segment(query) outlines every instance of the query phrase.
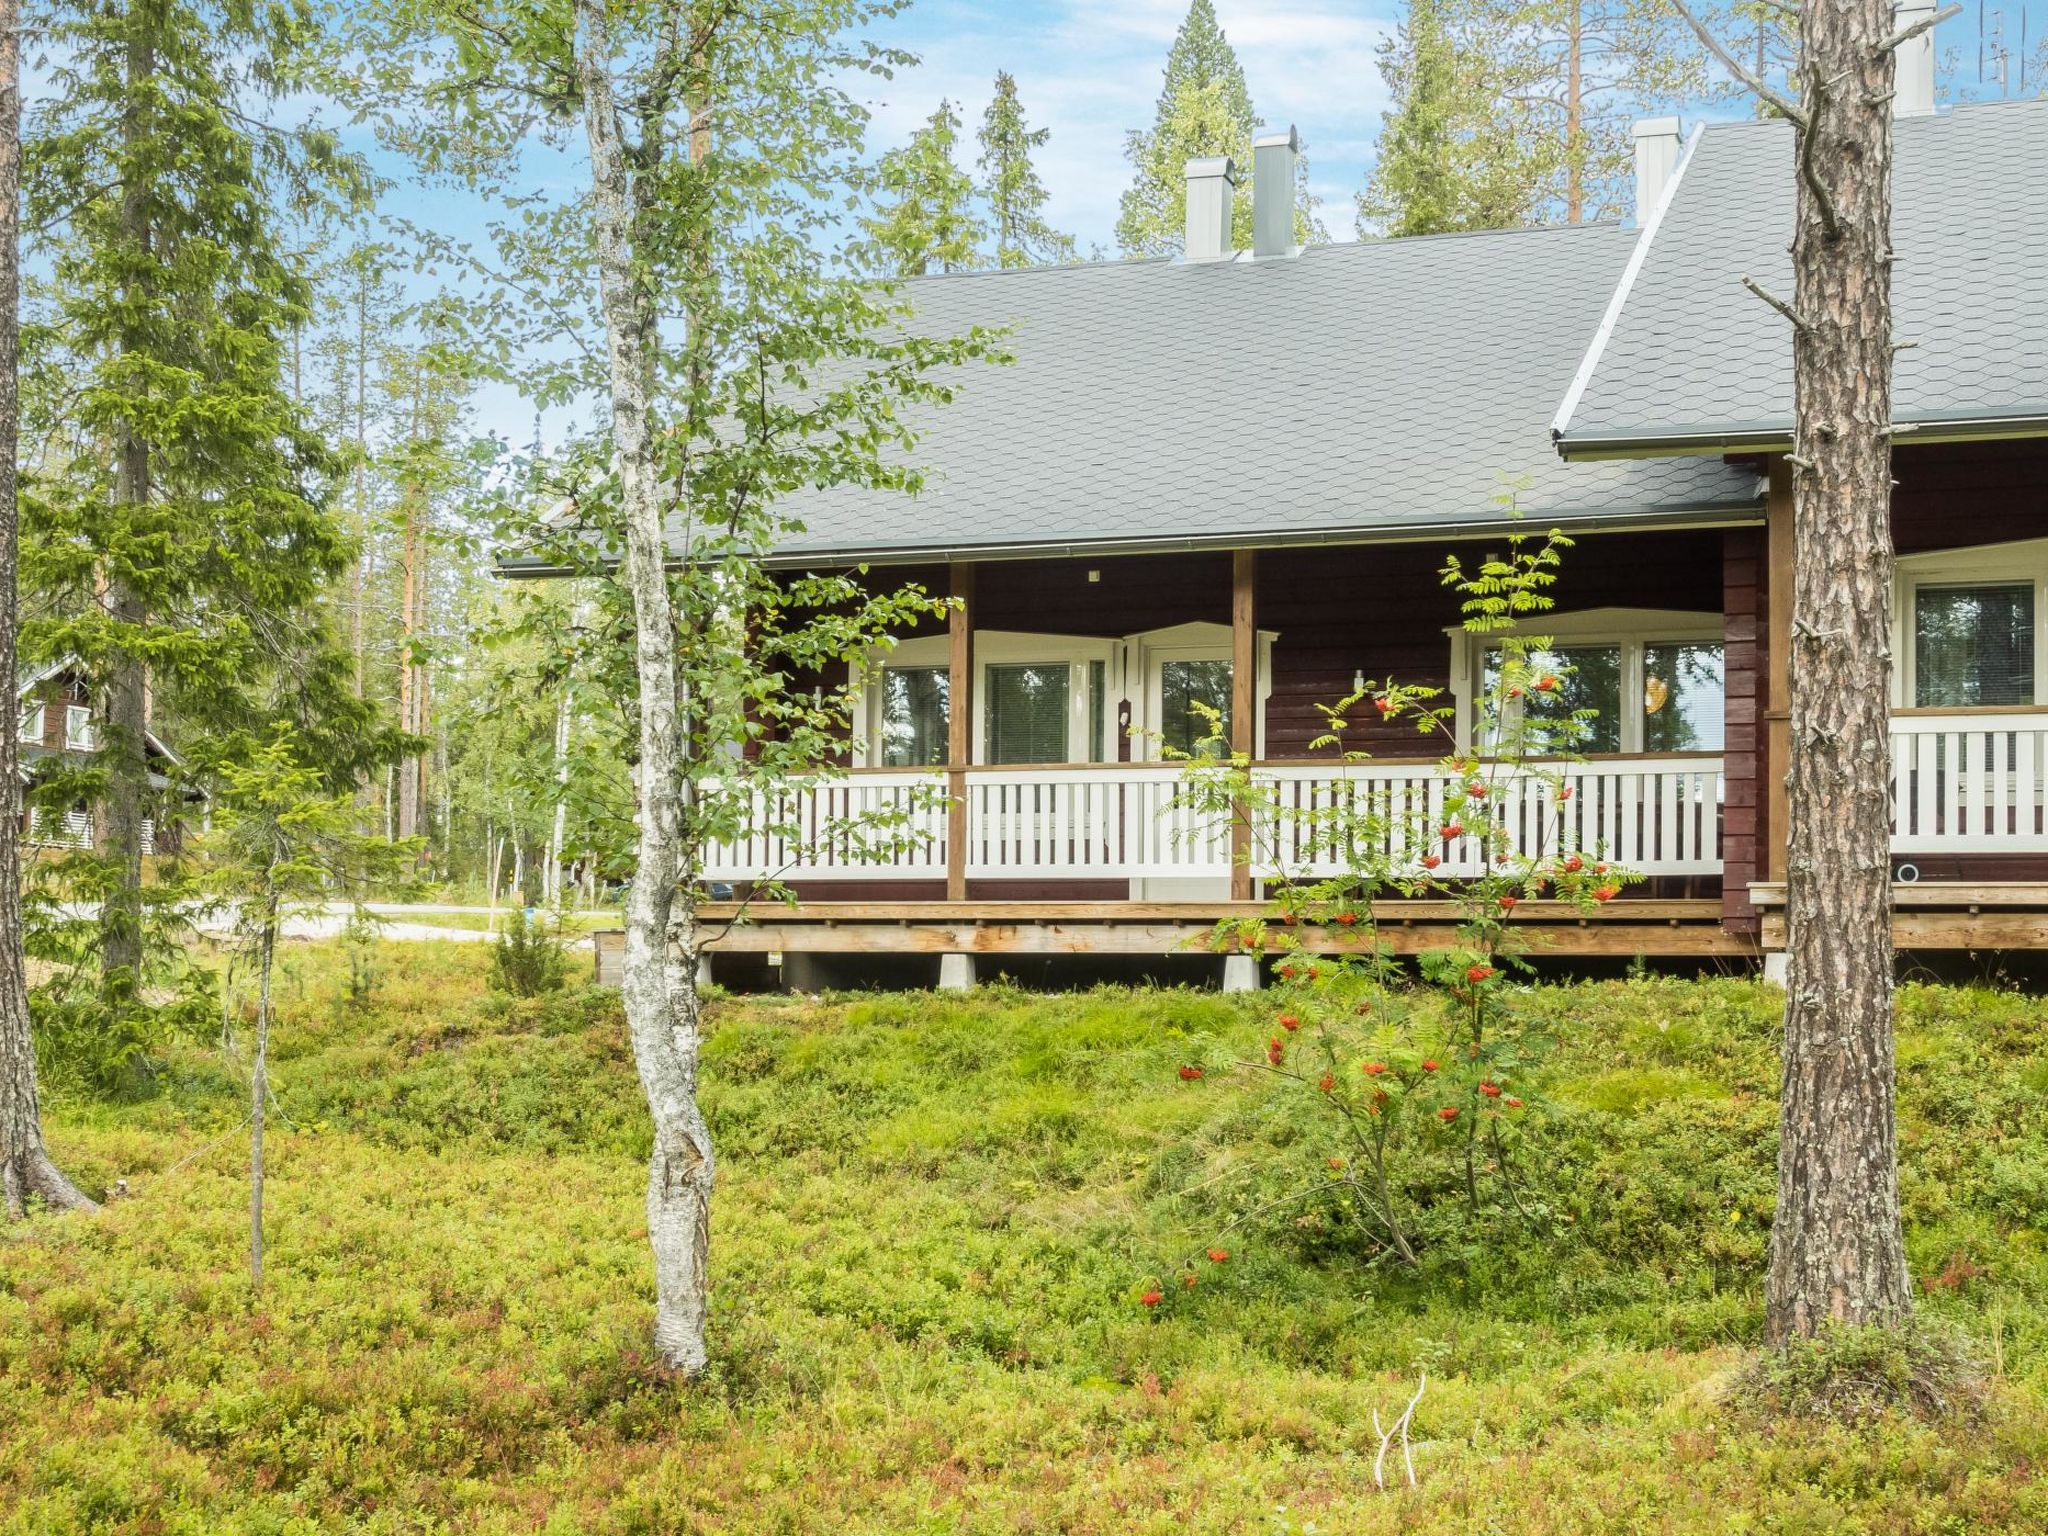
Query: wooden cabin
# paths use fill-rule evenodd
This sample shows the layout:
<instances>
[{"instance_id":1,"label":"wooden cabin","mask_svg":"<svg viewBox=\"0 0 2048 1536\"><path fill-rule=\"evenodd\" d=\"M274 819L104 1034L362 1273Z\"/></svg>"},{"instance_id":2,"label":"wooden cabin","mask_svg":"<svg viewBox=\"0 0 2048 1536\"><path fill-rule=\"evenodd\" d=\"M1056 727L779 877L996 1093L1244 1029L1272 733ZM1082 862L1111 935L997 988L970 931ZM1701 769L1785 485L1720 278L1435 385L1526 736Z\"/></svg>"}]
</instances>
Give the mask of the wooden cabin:
<instances>
[{"instance_id":1,"label":"wooden cabin","mask_svg":"<svg viewBox=\"0 0 2048 1536\"><path fill-rule=\"evenodd\" d=\"M23 668L17 674L17 748L21 782L28 787L59 765L86 763L99 749L98 717L93 692L83 667L74 656ZM65 808L25 804L17 831L27 849L49 853L93 848L100 833L90 805L83 798ZM180 760L153 731L144 736L152 790L167 790ZM145 819L143 831L144 854L175 853L180 835L177 827L166 827L160 845L154 819ZM184 792L192 806L203 812L204 794L189 788Z\"/></svg>"},{"instance_id":2,"label":"wooden cabin","mask_svg":"<svg viewBox=\"0 0 2048 1536\"><path fill-rule=\"evenodd\" d=\"M954 401L920 424L930 484L914 499L835 489L803 500L804 533L777 556L789 568L869 567L876 584L915 582L962 599L948 626L909 634L866 667L851 771L813 791L815 822L939 787L914 849L875 861L753 838L721 851L710 878L736 888L787 867L801 907L759 909L715 947L780 953L790 975L824 976L809 956L890 953L940 957L946 981L970 981L975 956L1162 954L1257 899L1272 871L1235 864L1228 825L1190 826L1157 743L1185 744L1207 704L1271 780L1306 798L1364 779L1427 796L1442 748L1397 725L1356 731L1369 763L1315 749L1321 713L1365 678L1444 688L1465 731L1486 659L1437 575L1446 558L1498 551L1512 529L1572 535L1544 631L1571 665L1572 704L1601 712L1585 763L1572 769L1582 840L1649 877L1595 920L1525 904L1555 953L1755 959L1783 943L1775 915L1784 869L1792 405L1790 327L1741 282L1788 294L1795 169L1787 124L1716 122L1682 140L1676 118L1638 126L1638 217L1615 224L1293 248L1287 216L1297 146L1291 132L1257 142L1255 249L1228 248L1234 172L1224 161L1192 162L1183 259L937 277L907 285L920 323L936 334L1007 324L1015 363L965 376ZM1895 196L1897 371L1894 854L1900 943L1908 948L2048 947L2048 212L2025 167L2048 171L2048 102L2010 102L1900 115ZM1382 931L1399 947L1430 943L1450 914L1421 902L1387 909Z\"/></svg>"}]
</instances>

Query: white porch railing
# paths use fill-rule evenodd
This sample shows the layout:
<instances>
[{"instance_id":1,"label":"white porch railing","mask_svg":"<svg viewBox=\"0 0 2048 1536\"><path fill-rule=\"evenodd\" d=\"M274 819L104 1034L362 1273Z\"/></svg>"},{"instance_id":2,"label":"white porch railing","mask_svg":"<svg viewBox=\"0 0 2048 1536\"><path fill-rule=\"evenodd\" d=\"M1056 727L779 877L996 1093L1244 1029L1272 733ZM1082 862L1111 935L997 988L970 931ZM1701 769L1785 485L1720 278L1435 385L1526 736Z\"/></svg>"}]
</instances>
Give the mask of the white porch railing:
<instances>
[{"instance_id":1,"label":"white porch railing","mask_svg":"<svg viewBox=\"0 0 2048 1536\"><path fill-rule=\"evenodd\" d=\"M1199 811L1181 793L1184 774L1175 764L977 767L968 771L966 873L969 878L1138 879L1230 875L1229 818ZM1545 854L1563 843L1650 875L1713 875L1721 871L1722 762L1715 757L1665 755L1569 764L1563 774L1571 795L1557 802L1549 785L1533 775L1494 781L1516 849ZM758 806L753 825L790 827L792 834L756 833L719 849L705 871L715 881L770 878L943 879L948 871L944 774L855 773L791 792L776 816ZM1440 826L1448 776L1435 763L1274 763L1254 770L1272 788L1281 813L1254 838L1254 870L1260 877L1333 875L1348 863L1315 832L1346 802L1372 806L1390 844L1412 826ZM1473 875L1485 853L1469 835L1439 847L1443 875ZM893 830L850 834L832 829L862 815L901 821Z\"/></svg>"},{"instance_id":2,"label":"white porch railing","mask_svg":"<svg viewBox=\"0 0 2048 1536\"><path fill-rule=\"evenodd\" d=\"M1673 756L1600 759L1563 765L1559 785L1531 773L1487 777L1513 852L1540 855L1568 847L1648 875L1710 875L1720 873L1723 763L1718 757ZM1277 837L1279 854L1264 861L1297 874L1328 878L1353 863L1333 848L1304 849L1320 817L1345 800L1372 807L1374 822L1388 830L1379 854L1397 864L1403 862L1398 842L1415 828L1442 827L1449 777L1435 764L1284 765L1265 770L1278 785L1283 815L1279 828L1259 843L1263 853ZM1434 851L1443 861L1437 873L1453 877L1477 875L1488 852L1469 834L1415 853Z\"/></svg>"},{"instance_id":3,"label":"white porch railing","mask_svg":"<svg viewBox=\"0 0 2048 1536\"><path fill-rule=\"evenodd\" d=\"M744 820L752 830L740 839L719 846L706 862L705 877L723 881L818 877L877 879L945 878L948 811L941 798L947 781L944 773L858 772L784 790L776 804L758 794Z\"/></svg>"},{"instance_id":4,"label":"white porch railing","mask_svg":"<svg viewBox=\"0 0 2048 1536\"><path fill-rule=\"evenodd\" d=\"M1891 729L1893 819L1892 851L1899 854L2048 851L2048 713L1987 711L1979 713L1906 714L1893 717Z\"/></svg>"}]
</instances>

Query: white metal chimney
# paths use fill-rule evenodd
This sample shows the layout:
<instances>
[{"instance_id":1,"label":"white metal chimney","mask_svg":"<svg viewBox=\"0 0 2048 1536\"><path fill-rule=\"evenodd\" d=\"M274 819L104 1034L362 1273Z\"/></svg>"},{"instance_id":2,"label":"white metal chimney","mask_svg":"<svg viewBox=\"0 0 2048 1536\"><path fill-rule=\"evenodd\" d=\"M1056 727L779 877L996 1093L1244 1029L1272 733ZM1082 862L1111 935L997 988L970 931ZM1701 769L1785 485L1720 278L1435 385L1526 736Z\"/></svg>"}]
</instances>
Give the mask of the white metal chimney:
<instances>
[{"instance_id":1,"label":"white metal chimney","mask_svg":"<svg viewBox=\"0 0 2048 1536\"><path fill-rule=\"evenodd\" d=\"M1292 125L1286 131L1260 135L1254 139L1254 258L1295 255L1294 201L1300 141Z\"/></svg>"},{"instance_id":2,"label":"white metal chimney","mask_svg":"<svg viewBox=\"0 0 2048 1536\"><path fill-rule=\"evenodd\" d=\"M1231 160L1226 156L1190 159L1185 166L1186 228L1183 257L1190 263L1226 260L1235 255L1232 230L1235 178Z\"/></svg>"},{"instance_id":3,"label":"white metal chimney","mask_svg":"<svg viewBox=\"0 0 2048 1536\"><path fill-rule=\"evenodd\" d=\"M1682 125L1679 116L1666 116L1636 121L1633 129L1636 175L1634 221L1639 229L1648 224L1675 172L1681 150Z\"/></svg>"},{"instance_id":4,"label":"white metal chimney","mask_svg":"<svg viewBox=\"0 0 2048 1536\"><path fill-rule=\"evenodd\" d=\"M1935 27L1931 27L1894 49L1895 69L1893 109L1895 117L1932 114L1935 110ZM1930 18L1937 9L1936 0L1897 0L1895 7L1896 28L1901 30Z\"/></svg>"}]
</instances>

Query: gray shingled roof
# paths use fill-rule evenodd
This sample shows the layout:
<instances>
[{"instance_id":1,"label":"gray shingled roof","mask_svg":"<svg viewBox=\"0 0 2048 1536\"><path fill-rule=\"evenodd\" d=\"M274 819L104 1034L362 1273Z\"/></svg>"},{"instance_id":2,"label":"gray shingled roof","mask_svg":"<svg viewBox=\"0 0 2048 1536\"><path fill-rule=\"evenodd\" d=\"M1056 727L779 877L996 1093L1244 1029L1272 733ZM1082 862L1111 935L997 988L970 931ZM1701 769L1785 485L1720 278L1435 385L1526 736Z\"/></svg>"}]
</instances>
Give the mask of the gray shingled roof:
<instances>
[{"instance_id":1,"label":"gray shingled roof","mask_svg":"<svg viewBox=\"0 0 2048 1536\"><path fill-rule=\"evenodd\" d=\"M1706 452L1788 444L1792 425L1791 335L1787 322L1740 286L1743 274L1789 301L1795 193L1793 137L1788 123L1709 124L1697 136L1608 331L1595 342L1582 368L1582 387L1560 412L1559 446L1567 456L1686 448ZM2048 203L2039 181L2048 168L2048 100L1969 105L1896 122L1893 233L1895 334L1919 345L1897 355L1893 418L1922 425L1929 436L2006 435L2033 419L2048 427Z\"/></svg>"},{"instance_id":2,"label":"gray shingled roof","mask_svg":"<svg viewBox=\"0 0 2048 1536\"><path fill-rule=\"evenodd\" d=\"M1568 467L1553 452L1545 430L1628 259L1633 231L1597 226L1310 247L1296 259L1191 265L1152 261L939 277L906 284L921 330L939 336L979 324L1012 326L1013 365L968 368L951 403L922 417L917 458L929 475L917 497L838 488L785 503L807 526L782 559L924 557L1351 540L1477 531L1503 520L1502 498L1517 481L1519 511L1547 522L1620 525L1752 514L1759 494L1754 475L1691 458Z\"/></svg>"}]
</instances>

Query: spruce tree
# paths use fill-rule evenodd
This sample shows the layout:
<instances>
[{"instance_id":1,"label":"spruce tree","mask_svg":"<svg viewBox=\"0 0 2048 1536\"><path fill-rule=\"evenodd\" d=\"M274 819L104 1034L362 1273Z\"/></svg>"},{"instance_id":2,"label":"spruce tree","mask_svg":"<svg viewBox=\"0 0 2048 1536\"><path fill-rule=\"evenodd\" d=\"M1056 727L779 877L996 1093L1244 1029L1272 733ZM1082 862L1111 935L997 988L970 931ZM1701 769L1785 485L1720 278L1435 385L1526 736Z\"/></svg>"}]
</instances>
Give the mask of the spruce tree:
<instances>
[{"instance_id":1,"label":"spruce tree","mask_svg":"<svg viewBox=\"0 0 2048 1536\"><path fill-rule=\"evenodd\" d=\"M985 231L974 209L975 186L954 160L963 122L948 99L905 145L883 156L878 177L883 199L875 215L864 222L867 233L878 249L878 265L887 276L907 277L974 269L988 264L980 249Z\"/></svg>"},{"instance_id":2,"label":"spruce tree","mask_svg":"<svg viewBox=\"0 0 2048 1536\"><path fill-rule=\"evenodd\" d=\"M1384 115L1377 161L1358 203L1359 234L1397 236L1511 227L1532 221L1545 182L1544 151L1502 99L1482 48L1473 45L1474 30L1455 0L1412 0L1406 19L1379 48L1379 67L1394 104Z\"/></svg>"},{"instance_id":3,"label":"spruce tree","mask_svg":"<svg viewBox=\"0 0 2048 1536\"><path fill-rule=\"evenodd\" d=\"M312 606L352 553L317 497L330 466L288 388L292 344L310 309L309 286L283 244L277 208L299 206L349 172L321 135L266 127L260 113L315 30L306 11L284 6L259 11L201 0L138 0L135 4L63 12L52 28L53 80L26 143L27 210L53 281L36 338L45 376L62 376L65 394L48 405L49 448L24 521L23 572L39 606L22 637L31 657L77 656L95 691L97 752L63 792L88 794L98 806L99 839L81 887L98 903L99 1006L111 1015L141 1016L147 919L142 868L148 823L163 847L193 788L148 749L154 725L173 720L187 763L198 763L276 717L305 732L311 757L345 786L381 751Z\"/></svg>"},{"instance_id":4,"label":"spruce tree","mask_svg":"<svg viewBox=\"0 0 2048 1536\"><path fill-rule=\"evenodd\" d=\"M1190 158L1229 155L1243 185L1249 187L1253 139L1259 126L1242 67L1217 21L1211 0L1194 0L1169 51L1152 129L1127 135L1126 154L1134 169L1133 181L1122 196L1116 232L1119 248L1128 256L1178 255L1183 248L1185 227L1185 166ZM1295 192L1297 243L1325 238L1307 189L1305 160ZM1253 199L1240 195L1233 209L1233 238L1240 249L1251 244Z\"/></svg>"},{"instance_id":5,"label":"spruce tree","mask_svg":"<svg viewBox=\"0 0 2048 1536\"><path fill-rule=\"evenodd\" d=\"M1075 240L1051 228L1043 214L1047 193L1031 159L1032 153L1049 142L1050 130L1029 128L1013 76L1006 71L996 74L993 95L977 138L982 152L978 164L985 177L981 190L989 205L998 265L1006 269L1071 261L1075 258Z\"/></svg>"}]
</instances>

